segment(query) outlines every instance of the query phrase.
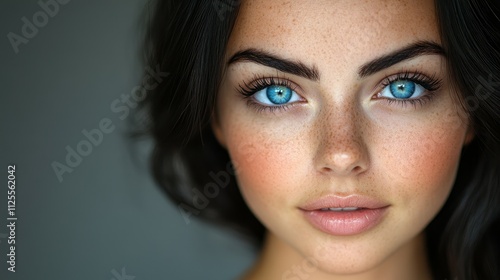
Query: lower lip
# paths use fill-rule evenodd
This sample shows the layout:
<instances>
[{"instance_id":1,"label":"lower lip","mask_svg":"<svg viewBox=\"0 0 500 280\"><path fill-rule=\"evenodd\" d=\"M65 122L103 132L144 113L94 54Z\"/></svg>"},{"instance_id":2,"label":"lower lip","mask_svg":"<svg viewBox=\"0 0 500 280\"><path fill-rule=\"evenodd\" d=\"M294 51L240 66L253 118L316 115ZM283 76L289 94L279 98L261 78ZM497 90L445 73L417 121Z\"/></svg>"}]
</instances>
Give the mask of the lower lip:
<instances>
[{"instance_id":1,"label":"lower lip","mask_svg":"<svg viewBox=\"0 0 500 280\"><path fill-rule=\"evenodd\" d=\"M380 223L388 207L382 207L384 208L370 209L362 209L354 211L323 211L319 210L309 211L304 211L306 219L314 226L324 232L333 235L343 236L360 234L374 227Z\"/></svg>"}]
</instances>

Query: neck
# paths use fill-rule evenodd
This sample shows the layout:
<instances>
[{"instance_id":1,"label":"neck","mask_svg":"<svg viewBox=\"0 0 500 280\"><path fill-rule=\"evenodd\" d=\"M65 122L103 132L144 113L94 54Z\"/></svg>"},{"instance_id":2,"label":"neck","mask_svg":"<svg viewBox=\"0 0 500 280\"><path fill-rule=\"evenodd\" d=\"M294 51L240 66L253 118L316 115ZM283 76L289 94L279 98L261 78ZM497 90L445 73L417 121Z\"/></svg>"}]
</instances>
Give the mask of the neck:
<instances>
[{"instance_id":1,"label":"neck","mask_svg":"<svg viewBox=\"0 0 500 280\"><path fill-rule=\"evenodd\" d=\"M358 274L350 275L336 275L328 274L313 266L293 248L288 245L271 233L267 233L265 242L260 256L255 264L242 279L244 280L265 279L285 279L346 280L373 280L377 279L394 280L406 279L407 280L428 280L432 279L431 273L427 258L426 250L425 237L423 233L413 239L377 266L367 271Z\"/></svg>"}]
</instances>

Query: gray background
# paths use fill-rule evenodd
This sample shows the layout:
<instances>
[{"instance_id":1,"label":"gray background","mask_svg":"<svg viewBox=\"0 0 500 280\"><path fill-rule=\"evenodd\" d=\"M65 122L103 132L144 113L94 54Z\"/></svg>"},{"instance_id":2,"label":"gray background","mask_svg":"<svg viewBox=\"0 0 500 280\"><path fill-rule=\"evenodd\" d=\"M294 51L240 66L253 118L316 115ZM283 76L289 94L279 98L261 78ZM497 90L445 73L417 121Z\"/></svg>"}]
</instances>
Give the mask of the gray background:
<instances>
[{"instance_id":1,"label":"gray background","mask_svg":"<svg viewBox=\"0 0 500 280\"><path fill-rule=\"evenodd\" d=\"M192 220L187 225L175 206L169 203L152 181L147 169L146 156L150 144L144 141L133 149L126 137L127 121L111 110L111 103L140 84L140 74L143 69L139 61L140 19L145 1L133 0L120 1L74 0L59 6L59 11L47 21L27 43L19 45L19 53L15 52L7 36L11 32L22 36L23 16L33 23L33 15L43 10L36 0L1 0L0 5L0 41L1 127L0 158L1 162L0 221L0 279L104 279L133 279L121 276L135 276L135 280L156 279L233 279L244 271L253 261L254 253L249 245L231 234ZM68 145L74 150L85 137L81 130L99 129L99 122L107 117L116 128L113 132L103 135L103 140L69 173L64 173L60 183L51 165L55 161L64 164ZM18 219L16 230L16 273L7 272L6 218L7 214L7 164L16 164L16 214ZM137 158L131 151L137 151Z\"/></svg>"}]
</instances>

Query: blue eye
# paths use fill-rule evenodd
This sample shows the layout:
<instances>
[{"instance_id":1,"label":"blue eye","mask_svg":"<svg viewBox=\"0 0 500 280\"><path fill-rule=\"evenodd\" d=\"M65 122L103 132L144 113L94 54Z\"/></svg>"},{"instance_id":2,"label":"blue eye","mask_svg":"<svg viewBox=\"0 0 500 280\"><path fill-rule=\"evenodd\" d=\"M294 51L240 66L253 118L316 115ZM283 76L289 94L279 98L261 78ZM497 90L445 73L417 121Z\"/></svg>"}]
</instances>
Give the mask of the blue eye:
<instances>
[{"instance_id":1,"label":"blue eye","mask_svg":"<svg viewBox=\"0 0 500 280\"><path fill-rule=\"evenodd\" d=\"M424 93L426 89L421 85L417 83L410 80L400 79L402 80L391 81L388 85L383 88L379 96L394 99L413 99L418 98Z\"/></svg>"},{"instance_id":2,"label":"blue eye","mask_svg":"<svg viewBox=\"0 0 500 280\"><path fill-rule=\"evenodd\" d=\"M265 105L274 106L279 106L288 103L293 102L301 100L300 99L299 95L288 87L279 85L271 85L259 91L254 94L254 98L259 102Z\"/></svg>"}]
</instances>

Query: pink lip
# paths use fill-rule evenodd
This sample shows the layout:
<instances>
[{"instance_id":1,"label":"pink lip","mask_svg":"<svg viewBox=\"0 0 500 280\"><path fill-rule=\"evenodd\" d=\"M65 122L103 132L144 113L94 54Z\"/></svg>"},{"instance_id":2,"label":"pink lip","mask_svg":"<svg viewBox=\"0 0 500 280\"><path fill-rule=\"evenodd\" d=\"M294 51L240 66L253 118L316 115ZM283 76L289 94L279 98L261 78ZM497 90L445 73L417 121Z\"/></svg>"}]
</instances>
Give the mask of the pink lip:
<instances>
[{"instance_id":1,"label":"pink lip","mask_svg":"<svg viewBox=\"0 0 500 280\"><path fill-rule=\"evenodd\" d=\"M308 203L300 208L303 212L307 220L315 227L329 234L342 236L359 234L368 230L379 224L387 211L389 204L379 200L370 197L357 195L352 195L345 197L330 195ZM360 209L352 211L341 211L321 210L329 208L349 208L355 207Z\"/></svg>"}]
</instances>

